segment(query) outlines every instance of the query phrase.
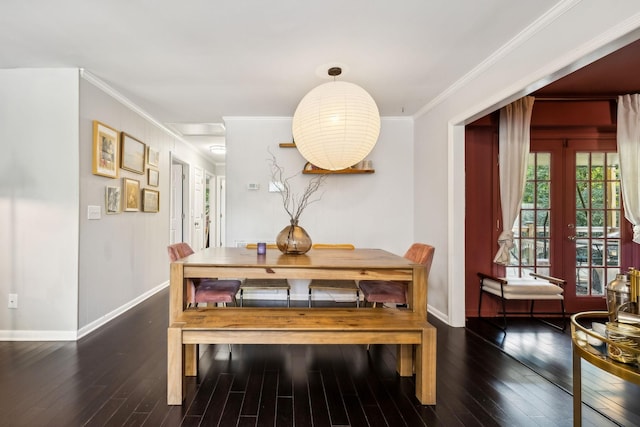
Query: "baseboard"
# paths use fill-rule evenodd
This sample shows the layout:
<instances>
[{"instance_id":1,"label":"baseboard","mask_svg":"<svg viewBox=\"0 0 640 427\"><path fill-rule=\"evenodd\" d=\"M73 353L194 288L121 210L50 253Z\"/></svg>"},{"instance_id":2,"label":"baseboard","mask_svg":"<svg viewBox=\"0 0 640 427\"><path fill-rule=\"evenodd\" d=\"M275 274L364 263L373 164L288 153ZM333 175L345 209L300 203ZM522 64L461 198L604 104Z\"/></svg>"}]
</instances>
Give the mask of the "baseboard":
<instances>
[{"instance_id":1,"label":"baseboard","mask_svg":"<svg viewBox=\"0 0 640 427\"><path fill-rule=\"evenodd\" d=\"M449 316L440 311L436 309L432 306L428 304L427 312L443 322L448 325L450 325L449 322Z\"/></svg>"},{"instance_id":2,"label":"baseboard","mask_svg":"<svg viewBox=\"0 0 640 427\"><path fill-rule=\"evenodd\" d=\"M92 332L132 308L169 286L169 282L166 281L129 302L85 326L76 331L69 331L61 330L57 331L37 330L0 330L0 341L76 341Z\"/></svg>"},{"instance_id":3,"label":"baseboard","mask_svg":"<svg viewBox=\"0 0 640 427\"><path fill-rule=\"evenodd\" d=\"M89 334L125 312L132 308L169 286L169 280L163 283L121 306L107 314L83 327L78 330L76 339L79 339Z\"/></svg>"},{"instance_id":4,"label":"baseboard","mask_svg":"<svg viewBox=\"0 0 640 427\"><path fill-rule=\"evenodd\" d=\"M0 341L75 341L77 336L76 331L62 331L30 330L2 330L0 333Z\"/></svg>"}]
</instances>

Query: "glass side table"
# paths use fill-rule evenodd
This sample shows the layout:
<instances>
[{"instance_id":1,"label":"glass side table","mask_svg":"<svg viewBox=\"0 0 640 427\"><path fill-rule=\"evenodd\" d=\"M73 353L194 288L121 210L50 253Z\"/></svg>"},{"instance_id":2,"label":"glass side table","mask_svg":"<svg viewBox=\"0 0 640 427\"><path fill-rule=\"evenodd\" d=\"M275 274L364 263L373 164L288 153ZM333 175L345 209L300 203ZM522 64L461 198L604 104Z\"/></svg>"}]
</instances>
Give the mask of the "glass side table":
<instances>
[{"instance_id":1,"label":"glass side table","mask_svg":"<svg viewBox=\"0 0 640 427\"><path fill-rule=\"evenodd\" d=\"M636 343L623 337L615 335L604 337L591 329L591 322L596 320L600 323L608 323L608 313L601 311L575 313L571 318L573 379L573 412L574 426L582 426L582 420L581 358L595 366L620 378L640 385L640 342ZM623 330L626 325L621 325Z\"/></svg>"}]
</instances>

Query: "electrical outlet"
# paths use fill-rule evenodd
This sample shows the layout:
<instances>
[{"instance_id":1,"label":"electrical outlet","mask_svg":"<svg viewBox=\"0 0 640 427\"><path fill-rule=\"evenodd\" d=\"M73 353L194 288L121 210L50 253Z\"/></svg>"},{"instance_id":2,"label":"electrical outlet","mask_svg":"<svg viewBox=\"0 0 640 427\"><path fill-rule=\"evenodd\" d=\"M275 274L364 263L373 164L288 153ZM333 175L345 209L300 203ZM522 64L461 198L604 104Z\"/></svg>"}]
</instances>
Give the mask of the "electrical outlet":
<instances>
[{"instance_id":1,"label":"electrical outlet","mask_svg":"<svg viewBox=\"0 0 640 427\"><path fill-rule=\"evenodd\" d=\"M17 309L18 307L18 294L9 294L8 299L8 308Z\"/></svg>"}]
</instances>

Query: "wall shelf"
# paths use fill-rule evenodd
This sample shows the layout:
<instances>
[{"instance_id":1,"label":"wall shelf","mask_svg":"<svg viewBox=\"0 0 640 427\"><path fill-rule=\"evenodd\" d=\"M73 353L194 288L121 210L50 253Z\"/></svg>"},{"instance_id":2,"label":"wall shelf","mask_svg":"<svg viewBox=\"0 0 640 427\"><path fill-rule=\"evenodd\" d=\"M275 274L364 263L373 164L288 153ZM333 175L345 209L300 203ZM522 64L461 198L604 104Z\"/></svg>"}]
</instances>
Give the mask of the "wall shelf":
<instances>
[{"instance_id":1,"label":"wall shelf","mask_svg":"<svg viewBox=\"0 0 640 427\"><path fill-rule=\"evenodd\" d=\"M305 174L370 174L375 173L375 169L362 169L350 168L339 170L332 171L319 168L316 167L307 162L304 167L302 173ZM283 143L279 143L279 148L296 148L295 142L285 142Z\"/></svg>"},{"instance_id":2,"label":"wall shelf","mask_svg":"<svg viewBox=\"0 0 640 427\"><path fill-rule=\"evenodd\" d=\"M302 174L371 174L376 171L373 169L360 169L350 168L339 170L327 170L319 168L314 167L307 161L303 170Z\"/></svg>"}]
</instances>

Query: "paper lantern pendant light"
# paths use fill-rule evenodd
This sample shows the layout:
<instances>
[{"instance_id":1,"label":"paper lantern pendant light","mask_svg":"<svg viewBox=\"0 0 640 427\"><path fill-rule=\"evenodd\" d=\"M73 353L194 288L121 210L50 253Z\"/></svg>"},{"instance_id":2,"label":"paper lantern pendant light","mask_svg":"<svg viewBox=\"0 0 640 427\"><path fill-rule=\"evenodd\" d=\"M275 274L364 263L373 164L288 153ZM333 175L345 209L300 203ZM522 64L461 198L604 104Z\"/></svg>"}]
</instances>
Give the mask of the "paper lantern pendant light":
<instances>
[{"instance_id":1,"label":"paper lantern pendant light","mask_svg":"<svg viewBox=\"0 0 640 427\"><path fill-rule=\"evenodd\" d=\"M303 157L312 164L322 169L333 170L345 169L358 163L370 153L378 139L380 128L380 117L378 108L372 97L361 87L351 83L339 81L333 81L321 85L311 90L299 103L293 117L292 132L296 146ZM337 68L329 69L329 75L339 75L341 70Z\"/></svg>"}]
</instances>

